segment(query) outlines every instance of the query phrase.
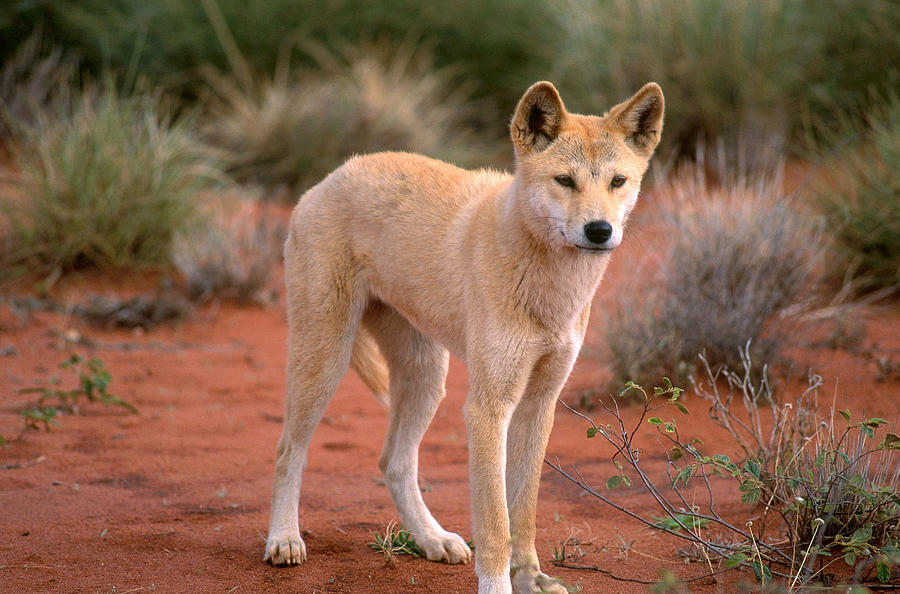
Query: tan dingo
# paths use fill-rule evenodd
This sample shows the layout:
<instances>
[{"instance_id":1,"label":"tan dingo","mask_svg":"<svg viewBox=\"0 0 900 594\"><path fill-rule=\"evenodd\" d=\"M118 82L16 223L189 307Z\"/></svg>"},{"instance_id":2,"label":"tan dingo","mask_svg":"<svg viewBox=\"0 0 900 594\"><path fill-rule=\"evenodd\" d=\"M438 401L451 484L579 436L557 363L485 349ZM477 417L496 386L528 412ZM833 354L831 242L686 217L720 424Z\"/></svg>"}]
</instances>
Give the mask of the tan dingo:
<instances>
[{"instance_id":1,"label":"tan dingo","mask_svg":"<svg viewBox=\"0 0 900 594\"><path fill-rule=\"evenodd\" d=\"M463 564L473 556L463 537L444 530L425 507L417 482L418 445L443 396L450 351L467 363L471 388L464 409L468 440L476 570L480 594L566 590L541 572L535 546L535 513L542 461L552 425L556 400L581 347L594 294L638 195L641 180L661 133L665 99L654 82L602 117L568 114L554 86L542 81L529 88L519 103L510 126L516 161L515 175L486 170L468 171L415 154L385 153L352 158L303 196L293 214L285 250L289 346L284 429L278 445L270 523L264 559L276 565L295 565L307 560L298 522L298 500L311 437L349 364L378 396L390 402L390 420L380 466L401 521L431 560Z\"/></svg>"}]
</instances>

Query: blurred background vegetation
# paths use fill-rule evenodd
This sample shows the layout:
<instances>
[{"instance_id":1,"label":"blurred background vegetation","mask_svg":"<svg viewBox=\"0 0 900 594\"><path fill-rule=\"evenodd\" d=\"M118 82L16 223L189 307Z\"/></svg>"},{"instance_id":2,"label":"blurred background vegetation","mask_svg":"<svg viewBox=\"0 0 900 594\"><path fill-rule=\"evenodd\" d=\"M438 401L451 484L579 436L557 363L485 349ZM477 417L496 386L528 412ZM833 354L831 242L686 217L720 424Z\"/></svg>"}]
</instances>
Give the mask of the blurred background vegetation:
<instances>
[{"instance_id":1,"label":"blurred background vegetation","mask_svg":"<svg viewBox=\"0 0 900 594\"><path fill-rule=\"evenodd\" d=\"M640 337L615 355L624 362L646 359L670 370L713 341L686 336L700 326L690 318L694 301L675 300L681 286L707 287L702 298L721 300L707 337L729 335L714 345L727 361L748 338L758 339L769 317L797 306L820 281L842 295L896 296L900 281L900 99L900 3L888 0L520 0L459 0L436 4L407 0L154 0L12 0L0 6L0 134L9 175L1 189L0 275L7 278L32 271L60 273L84 267L169 266L189 277L193 293L257 294L278 249L250 250L273 225L233 225L212 214L210 191L252 187L246 194L289 203L351 154L389 149L421 152L466 166L512 167L506 124L519 96L534 80L553 80L572 111L595 114L626 98L649 79L661 83L667 98L666 124L654 174L657 192L675 195L659 224L688 225L673 212L702 212L708 203L752 205L711 211L688 240L707 244L679 247L680 253L697 253L697 267L675 266L635 274L657 278L651 304L624 304L620 322ZM806 180L786 196L778 175L787 161L809 170ZM707 253L729 254L714 271L703 268ZM246 262L244 271L209 271L219 262ZM752 328L736 337L734 319L753 319ZM785 248L790 251L790 266L772 266ZM773 342L756 341L769 358ZM238 255L221 254L231 246L245 246ZM621 369L622 375L639 381L634 369ZM822 271L822 250L833 252ZM255 252L265 253L265 263L252 261ZM196 248L205 236L209 249ZM774 270L784 277L762 278Z\"/></svg>"}]
</instances>

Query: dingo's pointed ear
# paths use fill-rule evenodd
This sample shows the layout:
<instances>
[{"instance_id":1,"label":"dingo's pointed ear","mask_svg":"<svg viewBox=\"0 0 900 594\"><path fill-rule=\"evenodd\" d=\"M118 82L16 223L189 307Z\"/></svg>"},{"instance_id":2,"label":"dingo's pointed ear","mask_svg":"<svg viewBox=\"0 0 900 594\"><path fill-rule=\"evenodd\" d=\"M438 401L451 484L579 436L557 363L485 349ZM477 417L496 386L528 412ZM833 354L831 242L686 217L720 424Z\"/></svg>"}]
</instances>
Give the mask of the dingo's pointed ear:
<instances>
[{"instance_id":1,"label":"dingo's pointed ear","mask_svg":"<svg viewBox=\"0 0 900 594\"><path fill-rule=\"evenodd\" d=\"M563 103L555 87L549 82L544 81L533 84L524 94L517 107L511 123L510 130L513 142L517 149L523 152L542 151L559 135L566 113Z\"/></svg>"},{"instance_id":2,"label":"dingo's pointed ear","mask_svg":"<svg viewBox=\"0 0 900 594\"><path fill-rule=\"evenodd\" d=\"M664 98L661 88L655 83L651 82L646 84L629 100L612 108L609 113L609 117L618 125L624 134L626 142L636 153L650 157L660 140L663 125L664 105Z\"/></svg>"}]
</instances>

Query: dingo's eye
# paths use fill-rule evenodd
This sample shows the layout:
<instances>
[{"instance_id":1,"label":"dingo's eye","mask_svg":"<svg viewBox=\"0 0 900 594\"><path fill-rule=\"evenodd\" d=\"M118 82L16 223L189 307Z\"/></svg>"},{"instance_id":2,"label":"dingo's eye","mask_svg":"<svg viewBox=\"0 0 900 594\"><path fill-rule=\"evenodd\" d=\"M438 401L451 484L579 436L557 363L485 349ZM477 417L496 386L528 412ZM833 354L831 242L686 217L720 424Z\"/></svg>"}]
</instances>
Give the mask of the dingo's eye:
<instances>
[{"instance_id":1,"label":"dingo's eye","mask_svg":"<svg viewBox=\"0 0 900 594\"><path fill-rule=\"evenodd\" d=\"M619 188L623 186L627 180L627 178L620 174L616 174L612 179L610 184L612 188Z\"/></svg>"},{"instance_id":2,"label":"dingo's eye","mask_svg":"<svg viewBox=\"0 0 900 594\"><path fill-rule=\"evenodd\" d=\"M559 175L554 178L556 182L562 186L570 188L575 188L575 183L571 176L563 174L564 175Z\"/></svg>"}]
</instances>

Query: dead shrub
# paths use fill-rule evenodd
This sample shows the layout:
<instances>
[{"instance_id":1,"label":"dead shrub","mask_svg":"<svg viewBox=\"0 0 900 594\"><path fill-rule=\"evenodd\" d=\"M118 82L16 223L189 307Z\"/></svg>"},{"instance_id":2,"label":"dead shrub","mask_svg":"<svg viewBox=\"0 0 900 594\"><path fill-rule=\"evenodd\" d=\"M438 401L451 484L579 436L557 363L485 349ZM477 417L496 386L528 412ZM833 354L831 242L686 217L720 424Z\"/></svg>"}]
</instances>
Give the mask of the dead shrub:
<instances>
[{"instance_id":1,"label":"dead shrub","mask_svg":"<svg viewBox=\"0 0 900 594\"><path fill-rule=\"evenodd\" d=\"M208 224L196 227L177 236L173 244L172 259L177 269L186 278L189 297L195 301L204 302L214 298L224 298L246 304L250 303L265 304L273 299L268 289L273 272L281 258L282 246L286 234L284 225L258 213L253 203L244 203L236 207L218 205Z\"/></svg>"},{"instance_id":2,"label":"dead shrub","mask_svg":"<svg viewBox=\"0 0 900 594\"><path fill-rule=\"evenodd\" d=\"M762 360L776 360L781 341L794 319L787 309L809 297L820 273L823 245L817 225L794 202L782 194L775 180L754 181L742 176L716 187L708 182L701 166L683 171L667 186L660 189L661 198L652 217L660 224L657 234L666 241L657 270L645 265L636 276L647 289L619 292L619 301L607 331L616 382L633 380L639 383L660 374L684 380L701 351L712 365L740 366L739 349L750 340L752 357ZM777 323L767 324L777 315Z\"/></svg>"}]
</instances>

